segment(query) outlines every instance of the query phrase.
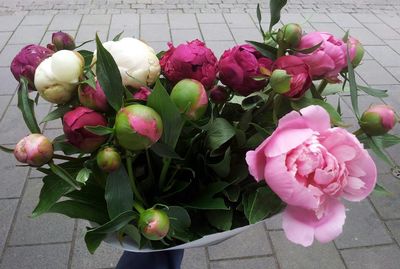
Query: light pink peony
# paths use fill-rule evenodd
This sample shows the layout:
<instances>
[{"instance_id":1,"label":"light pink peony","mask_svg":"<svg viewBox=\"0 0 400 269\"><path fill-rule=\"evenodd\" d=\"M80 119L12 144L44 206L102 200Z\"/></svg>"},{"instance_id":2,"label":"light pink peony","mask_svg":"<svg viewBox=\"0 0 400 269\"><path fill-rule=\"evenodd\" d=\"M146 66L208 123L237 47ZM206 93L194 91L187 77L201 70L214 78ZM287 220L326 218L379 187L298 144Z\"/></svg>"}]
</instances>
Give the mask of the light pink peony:
<instances>
[{"instance_id":1,"label":"light pink peony","mask_svg":"<svg viewBox=\"0 0 400 269\"><path fill-rule=\"evenodd\" d=\"M297 112L293 111L280 119L278 127L272 135L268 138L255 150L247 152L246 159L251 175L258 181L264 179L272 190L288 205L283 216L283 228L288 239L304 246L308 246L312 244L314 237L321 242L328 242L334 239L341 233L345 218L345 209L340 201L341 197L350 201L359 201L367 197L373 190L376 182L377 172L374 162L355 136L341 128L331 128L328 114L321 106L309 106Z\"/></svg>"},{"instance_id":2,"label":"light pink peony","mask_svg":"<svg viewBox=\"0 0 400 269\"><path fill-rule=\"evenodd\" d=\"M303 36L298 46L297 50L302 50L310 48L322 42L321 46L316 50L309 54L298 53L295 55L301 57L306 64L309 65L311 74L314 79L320 79L324 78L333 82L337 82L339 72L343 70L347 65L346 54L347 56L347 45L341 40L326 32L313 32ZM355 57L356 49L350 49L350 58L352 59Z\"/></svg>"},{"instance_id":3,"label":"light pink peony","mask_svg":"<svg viewBox=\"0 0 400 269\"><path fill-rule=\"evenodd\" d=\"M25 137L18 142L14 150L14 155L19 162L26 163L32 166L38 167L43 165L47 163L52 159L53 155L53 146L49 139L43 135L39 134L31 134Z\"/></svg>"}]
</instances>

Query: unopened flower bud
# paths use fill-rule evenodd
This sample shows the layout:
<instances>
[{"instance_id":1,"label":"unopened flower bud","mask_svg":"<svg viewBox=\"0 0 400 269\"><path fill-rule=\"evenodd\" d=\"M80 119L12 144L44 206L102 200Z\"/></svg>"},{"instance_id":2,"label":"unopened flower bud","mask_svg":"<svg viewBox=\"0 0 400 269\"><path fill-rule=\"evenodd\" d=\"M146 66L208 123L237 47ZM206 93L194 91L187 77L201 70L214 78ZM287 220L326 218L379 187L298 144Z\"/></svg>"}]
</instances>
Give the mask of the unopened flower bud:
<instances>
[{"instance_id":1,"label":"unopened flower bud","mask_svg":"<svg viewBox=\"0 0 400 269\"><path fill-rule=\"evenodd\" d=\"M295 48L299 43L301 39L302 35L302 29L300 25L294 23L290 23L285 25L278 31L277 36L277 41L279 45L285 48Z\"/></svg>"},{"instance_id":2,"label":"unopened flower bud","mask_svg":"<svg viewBox=\"0 0 400 269\"><path fill-rule=\"evenodd\" d=\"M363 58L365 50L364 49L364 48L360 42L360 41L352 37L349 37L350 47L352 59L351 61L354 68L358 66Z\"/></svg>"},{"instance_id":3,"label":"unopened flower bud","mask_svg":"<svg viewBox=\"0 0 400 269\"><path fill-rule=\"evenodd\" d=\"M70 34L60 31L52 34L52 42L56 50L56 51L63 50L74 50L76 46L75 43L74 39Z\"/></svg>"},{"instance_id":4,"label":"unopened flower bud","mask_svg":"<svg viewBox=\"0 0 400 269\"><path fill-rule=\"evenodd\" d=\"M120 167L121 163L121 159L120 155L114 148L110 147L105 147L105 148L99 151L96 158L97 164L101 170L102 170L109 173L114 171L118 169Z\"/></svg>"},{"instance_id":5,"label":"unopened flower bud","mask_svg":"<svg viewBox=\"0 0 400 269\"><path fill-rule=\"evenodd\" d=\"M274 91L278 93L283 94L290 91L291 78L292 78L285 70L277 69L275 70L274 70L270 78L270 85Z\"/></svg>"},{"instance_id":6,"label":"unopened flower bud","mask_svg":"<svg viewBox=\"0 0 400 269\"><path fill-rule=\"evenodd\" d=\"M106 96L98 81L96 81L96 87L95 89L93 88L89 85L88 84L80 86L78 92L79 100L82 105L96 111L103 112L107 112L109 108L109 107Z\"/></svg>"},{"instance_id":7,"label":"unopened flower bud","mask_svg":"<svg viewBox=\"0 0 400 269\"><path fill-rule=\"evenodd\" d=\"M207 94L203 85L199 81L191 79L183 79L175 85L171 92L170 97L171 99L182 113L185 113L186 116L192 120L197 120L201 118L205 113L207 109L208 103L208 99Z\"/></svg>"},{"instance_id":8,"label":"unopened flower bud","mask_svg":"<svg viewBox=\"0 0 400 269\"><path fill-rule=\"evenodd\" d=\"M141 232L147 239L152 240L160 240L167 235L169 230L170 224L168 216L164 211L155 209L147 209L141 213L138 223L138 227Z\"/></svg>"},{"instance_id":9,"label":"unopened flower bud","mask_svg":"<svg viewBox=\"0 0 400 269\"><path fill-rule=\"evenodd\" d=\"M229 96L229 92L227 88L223 86L217 85L219 86L214 86L210 91L210 99L213 103L218 104L222 104L226 102L228 100Z\"/></svg>"},{"instance_id":10,"label":"unopened flower bud","mask_svg":"<svg viewBox=\"0 0 400 269\"><path fill-rule=\"evenodd\" d=\"M47 163L52 159L53 155L53 146L49 139L43 135L39 134L32 134L25 137L18 142L14 150L14 155L18 161L22 163L26 163L32 166L38 167L43 165Z\"/></svg>"},{"instance_id":11,"label":"unopened flower bud","mask_svg":"<svg viewBox=\"0 0 400 269\"><path fill-rule=\"evenodd\" d=\"M373 105L363 113L360 119L359 123L362 130L368 135L372 136L376 136L385 134L392 129L395 125L397 120L394 112L392 108L386 105Z\"/></svg>"},{"instance_id":12,"label":"unopened flower bud","mask_svg":"<svg viewBox=\"0 0 400 269\"><path fill-rule=\"evenodd\" d=\"M115 133L119 144L126 149L133 150L140 150L148 148L160 139L163 131L163 126L161 118L158 113L151 108L140 104L134 104L123 108L118 112L115 121Z\"/></svg>"},{"instance_id":13,"label":"unopened flower bud","mask_svg":"<svg viewBox=\"0 0 400 269\"><path fill-rule=\"evenodd\" d=\"M140 89L134 93L133 96L134 99L143 101L147 101L148 96L151 94L151 90L147 87L142 86L142 87L138 88Z\"/></svg>"}]
</instances>

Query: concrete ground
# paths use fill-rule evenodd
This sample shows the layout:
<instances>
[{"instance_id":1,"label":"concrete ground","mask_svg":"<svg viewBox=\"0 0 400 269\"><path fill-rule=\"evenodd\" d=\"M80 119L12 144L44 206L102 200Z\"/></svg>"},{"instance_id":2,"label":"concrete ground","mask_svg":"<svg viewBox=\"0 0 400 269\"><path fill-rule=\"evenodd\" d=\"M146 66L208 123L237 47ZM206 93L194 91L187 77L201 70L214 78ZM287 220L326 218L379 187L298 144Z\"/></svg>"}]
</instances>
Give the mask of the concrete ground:
<instances>
[{"instance_id":1,"label":"concrete ground","mask_svg":"<svg viewBox=\"0 0 400 269\"><path fill-rule=\"evenodd\" d=\"M168 40L176 44L196 38L202 39L219 56L224 50L248 39L259 40L254 18L256 1L252 0L239 1L233 0L206 1L162 0L69 1L19 0L0 0L0 107L0 140L2 144L13 145L27 133L16 105L16 84L8 68L13 57L25 44L34 43L48 44L52 31L64 30L74 35L79 43L92 38L96 30L103 40L109 39L123 29L126 36L134 36L145 40L157 50L165 49ZM343 234L331 244L315 244L310 248L304 248L288 242L281 229L280 217L276 216L262 224L216 246L186 250L182 269L244 269L264 269L268 268L293 269L297 268L354 269L400 269L400 181L392 177L388 168L378 159L380 183L390 190L391 196L373 195L363 202L348 204L347 218ZM113 268L122 252L104 244L92 257L87 251L82 238L86 222L72 220L58 215L47 215L33 220L29 216L37 201L41 185L40 174L27 168L14 167L16 163L11 155L0 153L0 269L27 268L41 269L84 268ZM282 22L301 22L305 31L322 30L341 36L347 30L362 41L367 52L363 63L357 70L359 83L389 90L390 97L382 101L366 96L360 97L360 106L363 110L371 103L385 102L400 110L400 2L376 0L343 1L335 0L289 0L289 5L282 18ZM59 123L51 122L41 127L48 136L54 137L62 132ZM349 96L341 97L345 120L352 123ZM50 104L40 101L37 111L39 120L51 110ZM400 163L399 146L388 150L396 162ZM399 124L394 132L400 134ZM333 96L332 101L336 104L337 98ZM264 20L269 21L267 13Z\"/></svg>"}]
</instances>

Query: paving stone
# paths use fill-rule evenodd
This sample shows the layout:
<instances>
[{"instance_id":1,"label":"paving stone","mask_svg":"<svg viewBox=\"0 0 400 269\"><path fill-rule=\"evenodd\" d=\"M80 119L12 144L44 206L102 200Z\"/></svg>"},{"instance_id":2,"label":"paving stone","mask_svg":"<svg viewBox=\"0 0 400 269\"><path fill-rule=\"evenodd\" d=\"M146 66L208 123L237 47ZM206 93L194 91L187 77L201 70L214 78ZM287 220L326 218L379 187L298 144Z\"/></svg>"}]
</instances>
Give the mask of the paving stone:
<instances>
[{"instance_id":1,"label":"paving stone","mask_svg":"<svg viewBox=\"0 0 400 269\"><path fill-rule=\"evenodd\" d=\"M327 23L313 22L312 24L314 28L318 30L319 31L323 31L328 32L339 38L345 35L345 31L334 23Z\"/></svg>"},{"instance_id":2,"label":"paving stone","mask_svg":"<svg viewBox=\"0 0 400 269\"><path fill-rule=\"evenodd\" d=\"M1 118L6 109L7 108L12 97L11 95L4 95L0 96L0 118Z\"/></svg>"},{"instance_id":3,"label":"paving stone","mask_svg":"<svg viewBox=\"0 0 400 269\"><path fill-rule=\"evenodd\" d=\"M145 42L150 46L157 52L164 51L168 50L168 46L167 43L169 42L163 41L153 41L149 42Z\"/></svg>"},{"instance_id":4,"label":"paving stone","mask_svg":"<svg viewBox=\"0 0 400 269\"><path fill-rule=\"evenodd\" d=\"M141 21L140 19L141 24L168 24L168 19L167 14L142 14L140 15Z\"/></svg>"},{"instance_id":5,"label":"paving stone","mask_svg":"<svg viewBox=\"0 0 400 269\"><path fill-rule=\"evenodd\" d=\"M400 182L390 174L385 175L379 175L378 180L379 184L383 185L390 193L390 195L381 195L375 194L371 195L371 199L380 216L384 219L389 219L400 218Z\"/></svg>"},{"instance_id":6,"label":"paving stone","mask_svg":"<svg viewBox=\"0 0 400 269\"><path fill-rule=\"evenodd\" d=\"M380 39L373 33L369 30L365 28L353 28L349 29L349 31L350 34L355 37L361 41L363 45L382 45L384 44L382 40Z\"/></svg>"},{"instance_id":7,"label":"paving stone","mask_svg":"<svg viewBox=\"0 0 400 269\"><path fill-rule=\"evenodd\" d=\"M365 50L377 61L386 67L389 66L395 66L400 67L400 55L387 46L364 46Z\"/></svg>"},{"instance_id":8,"label":"paving stone","mask_svg":"<svg viewBox=\"0 0 400 269\"><path fill-rule=\"evenodd\" d=\"M170 34L170 30L168 26L164 24L147 24L141 26L141 31L140 35L141 39L145 41L145 42L158 41L170 41L171 39Z\"/></svg>"},{"instance_id":9,"label":"paving stone","mask_svg":"<svg viewBox=\"0 0 400 269\"><path fill-rule=\"evenodd\" d=\"M312 13L308 21L312 23L317 22L322 22L324 23L328 22L332 22L332 19L327 16L326 14L320 13L314 13L313 15Z\"/></svg>"},{"instance_id":10,"label":"paving stone","mask_svg":"<svg viewBox=\"0 0 400 269\"><path fill-rule=\"evenodd\" d=\"M398 247L394 245L388 246L379 246L368 248L356 249L352 249L340 251L344 260L348 268L349 269L398 269L400 262L400 251Z\"/></svg>"},{"instance_id":11,"label":"paving stone","mask_svg":"<svg viewBox=\"0 0 400 269\"><path fill-rule=\"evenodd\" d=\"M339 249L356 247L378 245L392 243L392 240L385 227L378 217L368 200L365 200L361 202L345 202L346 208L346 221L343 227L343 233L335 241L336 245Z\"/></svg>"},{"instance_id":12,"label":"paving stone","mask_svg":"<svg viewBox=\"0 0 400 269\"><path fill-rule=\"evenodd\" d=\"M298 23L302 25L306 20L307 17L308 19L310 14L304 14L304 17L302 14L298 13L283 13L281 17L281 21L286 24L289 23ZM261 18L267 22L269 19L269 13L268 16L264 16Z\"/></svg>"},{"instance_id":13,"label":"paving stone","mask_svg":"<svg viewBox=\"0 0 400 269\"><path fill-rule=\"evenodd\" d=\"M400 220L393 220L391 221L387 221L386 224L392 235L394 237L398 244L400 244Z\"/></svg>"},{"instance_id":14,"label":"paving stone","mask_svg":"<svg viewBox=\"0 0 400 269\"><path fill-rule=\"evenodd\" d=\"M400 40L385 40L386 43L394 50L398 53L400 54Z\"/></svg>"},{"instance_id":15,"label":"paving stone","mask_svg":"<svg viewBox=\"0 0 400 269\"><path fill-rule=\"evenodd\" d=\"M229 29L226 24L200 24L200 28L202 33L205 40L215 40L219 41L226 40L233 40L233 38L231 34Z\"/></svg>"},{"instance_id":16,"label":"paving stone","mask_svg":"<svg viewBox=\"0 0 400 269\"><path fill-rule=\"evenodd\" d=\"M121 38L128 37L140 38L139 37L139 28L130 27L127 27L123 28L110 28L107 40L113 40L115 36L116 36L122 32L123 32Z\"/></svg>"},{"instance_id":17,"label":"paving stone","mask_svg":"<svg viewBox=\"0 0 400 269\"><path fill-rule=\"evenodd\" d=\"M48 29L51 30L58 30L56 31L63 30L77 30L81 21L82 17L82 15L77 15L57 14L59 15L55 15Z\"/></svg>"},{"instance_id":18,"label":"paving stone","mask_svg":"<svg viewBox=\"0 0 400 269\"><path fill-rule=\"evenodd\" d=\"M196 15L199 23L205 24L210 23L225 23L225 20L222 14L220 13L198 13Z\"/></svg>"},{"instance_id":19,"label":"paving stone","mask_svg":"<svg viewBox=\"0 0 400 269\"><path fill-rule=\"evenodd\" d=\"M219 59L219 58L225 50L227 50L235 46L235 42L233 40L231 41L206 41L206 45L214 52L215 56Z\"/></svg>"},{"instance_id":20,"label":"paving stone","mask_svg":"<svg viewBox=\"0 0 400 269\"><path fill-rule=\"evenodd\" d=\"M256 258L246 259L234 260L236 259L210 262L210 269L241 269L245 268L258 269L276 269L278 268L276 264L275 259L272 257L260 257Z\"/></svg>"},{"instance_id":21,"label":"paving stone","mask_svg":"<svg viewBox=\"0 0 400 269\"><path fill-rule=\"evenodd\" d=\"M0 94L3 95L7 94L9 95L14 94L18 85L18 84L11 72L9 67L0 67L0 82L1 80L0 87Z\"/></svg>"},{"instance_id":22,"label":"paving stone","mask_svg":"<svg viewBox=\"0 0 400 269\"><path fill-rule=\"evenodd\" d=\"M43 25L38 25L32 26L29 25L25 26L19 26L12 36L8 42L8 44L29 44L33 43L35 44L39 44L46 30L47 26Z\"/></svg>"},{"instance_id":23,"label":"paving stone","mask_svg":"<svg viewBox=\"0 0 400 269\"><path fill-rule=\"evenodd\" d=\"M378 17L385 23L389 26L396 29L400 28L400 16L394 16L387 14L378 14L377 17Z\"/></svg>"},{"instance_id":24,"label":"paving stone","mask_svg":"<svg viewBox=\"0 0 400 269\"><path fill-rule=\"evenodd\" d=\"M225 13L224 16L229 27L230 28L252 28L256 26L250 16L246 13L242 14L233 14Z\"/></svg>"},{"instance_id":25,"label":"paving stone","mask_svg":"<svg viewBox=\"0 0 400 269\"><path fill-rule=\"evenodd\" d=\"M200 40L202 39L200 31L197 29L171 29L172 40L175 45L177 45L183 43L187 41L191 41L195 39L199 39Z\"/></svg>"},{"instance_id":26,"label":"paving stone","mask_svg":"<svg viewBox=\"0 0 400 269\"><path fill-rule=\"evenodd\" d=\"M139 14L113 14L112 17L110 26L111 28L128 27L132 27L139 28L139 21L140 19Z\"/></svg>"},{"instance_id":27,"label":"paving stone","mask_svg":"<svg viewBox=\"0 0 400 269\"><path fill-rule=\"evenodd\" d=\"M215 260L222 259L243 257L267 255L272 253L271 247L262 222L254 227L250 228L236 236L221 243L220 244L208 247L210 260ZM246 242L246 247L243 247L243 242Z\"/></svg>"},{"instance_id":28,"label":"paving stone","mask_svg":"<svg viewBox=\"0 0 400 269\"><path fill-rule=\"evenodd\" d=\"M265 222L265 223L267 230L282 230L282 213L280 213L268 218Z\"/></svg>"},{"instance_id":29,"label":"paving stone","mask_svg":"<svg viewBox=\"0 0 400 269\"><path fill-rule=\"evenodd\" d=\"M15 269L27 268L54 269L66 269L68 265L69 252L70 248L70 244L51 244L49 245L25 246L7 248L4 254L4 257L0 267L2 269Z\"/></svg>"},{"instance_id":30,"label":"paving stone","mask_svg":"<svg viewBox=\"0 0 400 269\"><path fill-rule=\"evenodd\" d=\"M26 15L21 23L21 25L45 25L47 26L51 21L53 17L53 15Z\"/></svg>"},{"instance_id":31,"label":"paving stone","mask_svg":"<svg viewBox=\"0 0 400 269\"><path fill-rule=\"evenodd\" d=\"M86 25L103 25L101 24L107 25L109 24L111 19L111 15L109 14L105 15L87 15L83 16L81 24Z\"/></svg>"},{"instance_id":32,"label":"paving stone","mask_svg":"<svg viewBox=\"0 0 400 269\"><path fill-rule=\"evenodd\" d=\"M233 35L235 40L238 44L246 44L246 40L250 40L255 41L262 42L262 36L259 30L254 27L252 28L235 28L231 29Z\"/></svg>"},{"instance_id":33,"label":"paving stone","mask_svg":"<svg viewBox=\"0 0 400 269\"><path fill-rule=\"evenodd\" d=\"M109 25L81 25L77 33L76 38L76 42L79 43L89 40L91 40L95 39L95 34L97 33L99 37L102 42L106 41L108 34Z\"/></svg>"},{"instance_id":34,"label":"paving stone","mask_svg":"<svg viewBox=\"0 0 400 269\"><path fill-rule=\"evenodd\" d=\"M14 31L20 23L24 16L17 16L13 15L15 16L0 16L0 31Z\"/></svg>"},{"instance_id":35,"label":"paving stone","mask_svg":"<svg viewBox=\"0 0 400 269\"><path fill-rule=\"evenodd\" d=\"M400 67L391 67L387 68L390 73L396 78L400 81Z\"/></svg>"},{"instance_id":36,"label":"paving stone","mask_svg":"<svg viewBox=\"0 0 400 269\"><path fill-rule=\"evenodd\" d=\"M18 213L12 234L11 233L10 245L37 244L63 242L71 241L74 227L74 221L60 214L44 214L36 218L32 218L31 214L39 199L40 190L43 185L41 179L33 179L28 181L24 195L22 198L21 206Z\"/></svg>"},{"instance_id":37,"label":"paving stone","mask_svg":"<svg viewBox=\"0 0 400 269\"><path fill-rule=\"evenodd\" d=\"M306 248L295 244L286 239L283 231L272 231L269 232L277 257L281 269L318 269L322 268L329 269L338 269L345 268L340 256L333 243L325 244L321 244L315 241L312 246Z\"/></svg>"},{"instance_id":38,"label":"paving stone","mask_svg":"<svg viewBox=\"0 0 400 269\"><path fill-rule=\"evenodd\" d=\"M383 39L400 39L400 34L385 24L371 23L365 23L365 26L371 30L373 32L379 37Z\"/></svg>"},{"instance_id":39,"label":"paving stone","mask_svg":"<svg viewBox=\"0 0 400 269\"><path fill-rule=\"evenodd\" d=\"M0 50L5 46L9 39L12 34L12 32L0 32Z\"/></svg>"},{"instance_id":40,"label":"paving stone","mask_svg":"<svg viewBox=\"0 0 400 269\"><path fill-rule=\"evenodd\" d=\"M15 56L25 45L19 44L21 45L6 45L2 51L0 55L0 66L4 67L8 67L10 66L12 61Z\"/></svg>"},{"instance_id":41,"label":"paving stone","mask_svg":"<svg viewBox=\"0 0 400 269\"><path fill-rule=\"evenodd\" d=\"M379 84L383 85L388 84L396 84L397 80L392 76L380 65L374 60L367 60L369 61L364 61L363 64L357 67L356 72L369 84Z\"/></svg>"},{"instance_id":42,"label":"paving stone","mask_svg":"<svg viewBox=\"0 0 400 269\"><path fill-rule=\"evenodd\" d=\"M14 215L17 208L18 203L18 199L8 199L4 200L0 200L0 217L1 221L0 230L0 253L2 253L5 246L8 233L11 226Z\"/></svg>"},{"instance_id":43,"label":"paving stone","mask_svg":"<svg viewBox=\"0 0 400 269\"><path fill-rule=\"evenodd\" d=\"M118 249L107 244L103 242L93 255L88 252L84 239L85 228L89 224L85 221L78 221L77 237L75 243L72 260L72 269L84 269L107 268L115 268L118 261L123 252L122 250Z\"/></svg>"},{"instance_id":44,"label":"paving stone","mask_svg":"<svg viewBox=\"0 0 400 269\"><path fill-rule=\"evenodd\" d=\"M381 20L375 15L374 14L362 13L359 14L355 13L356 14L352 14L359 22L364 23L381 23Z\"/></svg>"},{"instance_id":45,"label":"paving stone","mask_svg":"<svg viewBox=\"0 0 400 269\"><path fill-rule=\"evenodd\" d=\"M1 184L0 193L0 198L11 198L20 197L21 195L28 172L28 167L16 167L17 162L13 155L0 151L0 158L1 159L0 166L0 180ZM0 143L3 144L3 141ZM10 148L13 146L9 146Z\"/></svg>"},{"instance_id":46,"label":"paving stone","mask_svg":"<svg viewBox=\"0 0 400 269\"><path fill-rule=\"evenodd\" d=\"M331 13L327 15L342 28L347 30L347 28L363 28L363 25L359 23L356 19L349 14L339 13Z\"/></svg>"},{"instance_id":47,"label":"paving stone","mask_svg":"<svg viewBox=\"0 0 400 269\"><path fill-rule=\"evenodd\" d=\"M185 249L181 267L183 269L202 269L207 268L207 260L206 253L204 248L192 248L190 249Z\"/></svg>"},{"instance_id":48,"label":"paving stone","mask_svg":"<svg viewBox=\"0 0 400 269\"><path fill-rule=\"evenodd\" d=\"M171 29L194 29L198 28L198 22L197 22L195 14L171 14L170 12L169 16L169 20Z\"/></svg>"}]
</instances>

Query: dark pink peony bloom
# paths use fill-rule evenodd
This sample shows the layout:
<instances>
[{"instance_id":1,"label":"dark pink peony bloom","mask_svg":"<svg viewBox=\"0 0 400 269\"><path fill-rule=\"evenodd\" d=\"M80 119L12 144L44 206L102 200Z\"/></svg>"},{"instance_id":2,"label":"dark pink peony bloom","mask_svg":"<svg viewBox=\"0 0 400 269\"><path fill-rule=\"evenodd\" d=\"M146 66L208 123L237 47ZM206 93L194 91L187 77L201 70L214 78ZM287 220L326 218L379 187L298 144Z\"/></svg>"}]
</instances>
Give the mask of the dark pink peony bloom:
<instances>
[{"instance_id":1,"label":"dark pink peony bloom","mask_svg":"<svg viewBox=\"0 0 400 269\"><path fill-rule=\"evenodd\" d=\"M183 79L194 79L200 81L204 86L207 89L211 88L214 84L217 72L217 59L212 51L206 47L204 42L196 39L185 44L181 44L175 48L170 42L169 45L169 49L161 59L160 63L162 71L166 78L175 83L176 83Z\"/></svg>"},{"instance_id":2,"label":"dark pink peony bloom","mask_svg":"<svg viewBox=\"0 0 400 269\"><path fill-rule=\"evenodd\" d=\"M96 89L95 89L88 85L79 88L79 92L78 94L80 102L84 106L97 111L104 112L108 111L109 107L105 94L98 81L96 81Z\"/></svg>"},{"instance_id":3,"label":"dark pink peony bloom","mask_svg":"<svg viewBox=\"0 0 400 269\"><path fill-rule=\"evenodd\" d=\"M255 77L262 75L262 67L270 71L273 62L271 59L264 57L251 45L241 45L225 51L221 57L219 63L219 75L221 82L243 96L246 96L265 87L267 83L265 80L254 80Z\"/></svg>"},{"instance_id":4,"label":"dark pink peony bloom","mask_svg":"<svg viewBox=\"0 0 400 269\"><path fill-rule=\"evenodd\" d=\"M47 47L51 49L56 51L61 50L74 50L76 46L75 43L74 39L70 34L60 31L52 34L52 44L48 44Z\"/></svg>"},{"instance_id":5,"label":"dark pink peony bloom","mask_svg":"<svg viewBox=\"0 0 400 269\"><path fill-rule=\"evenodd\" d=\"M151 89L150 89L147 87L141 86L138 91L133 94L133 98L137 100L146 101L147 101L148 96L151 94Z\"/></svg>"}]
</instances>

